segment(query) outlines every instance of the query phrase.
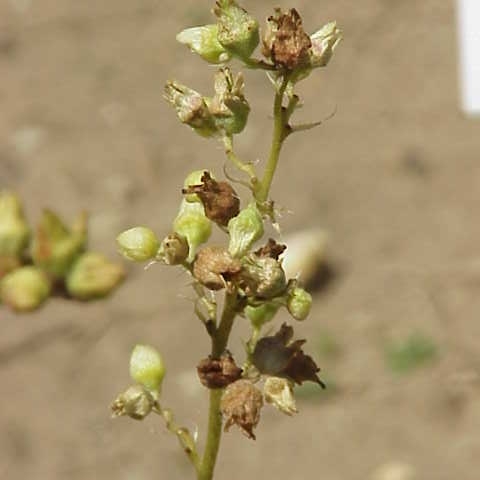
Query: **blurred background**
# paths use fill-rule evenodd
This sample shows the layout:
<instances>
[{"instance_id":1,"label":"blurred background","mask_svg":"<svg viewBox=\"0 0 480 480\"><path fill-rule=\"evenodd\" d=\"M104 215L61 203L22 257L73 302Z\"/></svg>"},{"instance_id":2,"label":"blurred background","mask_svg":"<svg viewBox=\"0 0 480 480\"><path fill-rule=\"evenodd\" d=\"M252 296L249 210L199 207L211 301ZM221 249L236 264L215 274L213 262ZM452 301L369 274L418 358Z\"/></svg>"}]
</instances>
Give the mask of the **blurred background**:
<instances>
[{"instance_id":1,"label":"blurred background","mask_svg":"<svg viewBox=\"0 0 480 480\"><path fill-rule=\"evenodd\" d=\"M329 387L325 392L305 386L298 391L299 414L292 418L265 407L255 443L233 430L224 437L217 469L217 479L442 480L478 478L480 446L479 358L480 264L478 208L480 204L479 123L463 116L459 109L455 2L444 0L321 0L297 0L280 6L298 8L308 33L335 18L345 36L328 68L316 72L299 86L305 105L295 118L307 122L335 115L315 131L292 136L285 145L272 196L287 212L280 221L284 232L321 227L330 237L327 258L330 280L314 291L315 305L308 320L295 326L298 338L308 338L306 350L317 359ZM182 28L210 22L210 1L94 0L0 0L0 187L16 190L23 198L29 218L34 222L45 205L53 208L67 220L84 207L90 211L90 246L115 258L115 234L133 225L150 225L160 236L167 233L178 207L183 179L192 169L209 168L221 177L224 157L219 145L196 136L180 123L162 97L164 80L175 79L209 95L214 70L174 40ZM111 420L108 406L117 393L128 385L128 359L133 344L147 340L161 351L169 367L163 390L163 404L174 406L179 422L204 434L206 395L195 379L194 364L208 352L207 338L193 314L188 278L179 271L157 266L145 271L139 266L130 269L129 281L107 301L85 305L55 300L34 314L19 316L0 309L0 480L114 479L132 480L192 478L188 463L158 418ZM264 74L246 71L246 94L253 108L249 125L237 142L242 158L264 160L268 152L272 90ZM278 2L243 0L243 6L262 20ZM239 321L233 349L239 355L246 331Z\"/></svg>"}]
</instances>

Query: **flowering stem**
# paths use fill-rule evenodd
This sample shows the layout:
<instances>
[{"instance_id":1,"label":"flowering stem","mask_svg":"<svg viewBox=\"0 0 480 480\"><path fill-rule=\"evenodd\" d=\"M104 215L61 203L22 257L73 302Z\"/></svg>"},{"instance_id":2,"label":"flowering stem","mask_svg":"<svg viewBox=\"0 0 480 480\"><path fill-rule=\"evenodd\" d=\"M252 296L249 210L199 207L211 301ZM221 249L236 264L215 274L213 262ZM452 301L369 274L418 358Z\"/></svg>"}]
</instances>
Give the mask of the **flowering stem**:
<instances>
[{"instance_id":1,"label":"flowering stem","mask_svg":"<svg viewBox=\"0 0 480 480\"><path fill-rule=\"evenodd\" d=\"M208 428L206 444L203 456L198 473L198 480L211 480L213 477L213 473L219 449L222 431L222 417L220 409L220 405L223 389L210 389L209 411ZM236 291L226 293L222 315L219 326L215 330L212 335L212 357L217 358L223 353L227 346L229 337L237 311L237 296Z\"/></svg>"},{"instance_id":2,"label":"flowering stem","mask_svg":"<svg viewBox=\"0 0 480 480\"><path fill-rule=\"evenodd\" d=\"M263 204L267 201L271 185L276 169L282 145L288 134L287 121L289 120L285 114L282 104L284 95L289 81L289 75L284 75L280 86L277 90L275 94L273 113L274 122L272 140L269 157L267 163L263 177L259 184L255 194L255 198L259 204Z\"/></svg>"},{"instance_id":3,"label":"flowering stem","mask_svg":"<svg viewBox=\"0 0 480 480\"><path fill-rule=\"evenodd\" d=\"M224 135L223 140L226 155L228 158L235 166L237 168L248 175L252 181L256 180L256 176L255 171L251 163L246 163L239 159L234 152L233 147L233 141L232 136Z\"/></svg>"}]
</instances>

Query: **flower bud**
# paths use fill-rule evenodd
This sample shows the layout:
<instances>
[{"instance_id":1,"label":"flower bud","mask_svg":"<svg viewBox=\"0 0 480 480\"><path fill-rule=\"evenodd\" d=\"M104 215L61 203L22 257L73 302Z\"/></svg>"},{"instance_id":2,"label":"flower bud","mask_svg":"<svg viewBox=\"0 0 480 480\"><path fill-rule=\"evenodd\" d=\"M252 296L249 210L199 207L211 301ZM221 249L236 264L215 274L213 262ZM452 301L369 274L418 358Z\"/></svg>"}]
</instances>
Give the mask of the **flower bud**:
<instances>
[{"instance_id":1,"label":"flower bud","mask_svg":"<svg viewBox=\"0 0 480 480\"><path fill-rule=\"evenodd\" d=\"M173 82L167 82L165 89L165 99L176 109L177 115L181 122L187 124L203 137L210 137L217 133L215 122L208 108L205 98L199 93L183 85Z\"/></svg>"},{"instance_id":2,"label":"flower bud","mask_svg":"<svg viewBox=\"0 0 480 480\"><path fill-rule=\"evenodd\" d=\"M121 265L111 262L101 254L93 252L86 252L77 259L68 273L66 279L66 287L69 294L74 298L81 300L89 300L104 297L110 293L123 281L125 274L123 267Z\"/></svg>"},{"instance_id":3,"label":"flower bud","mask_svg":"<svg viewBox=\"0 0 480 480\"><path fill-rule=\"evenodd\" d=\"M219 42L217 37L218 33L218 26L215 24L210 24L197 27L188 28L179 33L176 38L178 42L188 46L191 50L199 55L208 62L214 64L224 63L228 61L231 56Z\"/></svg>"},{"instance_id":4,"label":"flower bud","mask_svg":"<svg viewBox=\"0 0 480 480\"><path fill-rule=\"evenodd\" d=\"M260 417L260 411L263 405L263 397L261 391L248 380L241 379L227 386L221 400L221 410L223 415L226 419L225 426L225 432L235 423L247 437L255 440L255 436L253 430L258 424Z\"/></svg>"},{"instance_id":5,"label":"flower bud","mask_svg":"<svg viewBox=\"0 0 480 480\"><path fill-rule=\"evenodd\" d=\"M158 238L152 230L146 227L138 226L129 229L121 233L116 239L119 253L123 255L127 259L138 262L143 262L155 258L160 245Z\"/></svg>"},{"instance_id":6,"label":"flower bud","mask_svg":"<svg viewBox=\"0 0 480 480\"><path fill-rule=\"evenodd\" d=\"M276 304L267 302L257 306L247 305L244 310L245 314L250 321L254 327L259 328L266 323L272 320L277 312L280 306Z\"/></svg>"},{"instance_id":7,"label":"flower bud","mask_svg":"<svg viewBox=\"0 0 480 480\"><path fill-rule=\"evenodd\" d=\"M8 192L0 192L0 257L20 257L28 244L30 236L30 230L26 221L21 204L17 196Z\"/></svg>"},{"instance_id":8,"label":"flower bud","mask_svg":"<svg viewBox=\"0 0 480 480\"><path fill-rule=\"evenodd\" d=\"M126 391L117 396L111 406L112 413L112 417L127 416L137 420L142 420L149 415L155 405L155 399L151 392L150 392L141 385L134 385L129 387Z\"/></svg>"},{"instance_id":9,"label":"flower bud","mask_svg":"<svg viewBox=\"0 0 480 480\"><path fill-rule=\"evenodd\" d=\"M265 299L270 299L281 295L285 292L287 285L287 281L281 264L276 260L270 257L258 257L255 255L250 255L243 260L243 267L242 271L238 276L239 285L245 292L249 296Z\"/></svg>"},{"instance_id":10,"label":"flower bud","mask_svg":"<svg viewBox=\"0 0 480 480\"><path fill-rule=\"evenodd\" d=\"M262 237L264 232L262 216L258 210L255 203L252 202L235 217L230 220L228 224L228 229L230 237L229 246L229 252L235 257L241 257L245 255L254 243L256 241Z\"/></svg>"},{"instance_id":11,"label":"flower bud","mask_svg":"<svg viewBox=\"0 0 480 480\"><path fill-rule=\"evenodd\" d=\"M224 48L233 55L245 60L249 59L259 42L259 29L258 22L251 16L233 0L218 0L213 11L218 19L218 39Z\"/></svg>"},{"instance_id":12,"label":"flower bud","mask_svg":"<svg viewBox=\"0 0 480 480\"><path fill-rule=\"evenodd\" d=\"M293 415L293 413L297 413L295 399L293 395L293 387L292 382L287 379L278 377L268 377L264 385L264 391L263 391L266 402L272 404L280 411L288 415Z\"/></svg>"},{"instance_id":13,"label":"flower bud","mask_svg":"<svg viewBox=\"0 0 480 480\"><path fill-rule=\"evenodd\" d=\"M337 28L336 22L329 22L316 32L310 36L311 43L311 47L309 52L310 56L310 66L313 68L326 66L330 60L335 49L342 39L342 34L341 30Z\"/></svg>"},{"instance_id":14,"label":"flower bud","mask_svg":"<svg viewBox=\"0 0 480 480\"><path fill-rule=\"evenodd\" d=\"M310 312L311 307L312 303L312 297L307 291L302 288L298 287L294 287L289 294L287 301L287 308L292 317L300 321L306 319Z\"/></svg>"},{"instance_id":15,"label":"flower bud","mask_svg":"<svg viewBox=\"0 0 480 480\"><path fill-rule=\"evenodd\" d=\"M74 228L68 229L57 215L49 210L44 210L39 224L36 230L32 246L32 257L34 264L41 268L54 278L63 278L66 274L77 257L81 254L85 247L86 243L86 217L84 213L80 214L79 218L74 222Z\"/></svg>"},{"instance_id":16,"label":"flower bud","mask_svg":"<svg viewBox=\"0 0 480 480\"><path fill-rule=\"evenodd\" d=\"M209 110L214 117L218 129L229 135L238 134L245 128L250 110L250 107L243 93L244 83L243 75L240 73L234 78L229 68L223 68L218 71L215 76L214 83L215 95L212 99L209 105Z\"/></svg>"},{"instance_id":17,"label":"flower bud","mask_svg":"<svg viewBox=\"0 0 480 480\"><path fill-rule=\"evenodd\" d=\"M232 257L224 247L213 246L211 247L206 247L200 250L195 259L193 266L193 275L197 280L211 290L220 290L226 286L226 281L239 272L242 267L240 261Z\"/></svg>"},{"instance_id":18,"label":"flower bud","mask_svg":"<svg viewBox=\"0 0 480 480\"><path fill-rule=\"evenodd\" d=\"M173 224L173 231L181 236L185 237L188 244L189 250L187 261L192 262L195 257L195 254L198 246L207 241L211 234L211 222L205 215L203 204L195 203L190 203L184 200L183 200L181 204L180 210Z\"/></svg>"},{"instance_id":19,"label":"flower bud","mask_svg":"<svg viewBox=\"0 0 480 480\"><path fill-rule=\"evenodd\" d=\"M32 266L27 266L16 269L4 276L0 282L0 296L1 302L15 310L21 312L34 310L40 306L48 297L50 293L51 287L48 279L45 275L39 268Z\"/></svg>"},{"instance_id":20,"label":"flower bud","mask_svg":"<svg viewBox=\"0 0 480 480\"><path fill-rule=\"evenodd\" d=\"M212 178L207 171L201 176L201 184L195 185L191 185L187 188L182 190L182 193L188 195L194 193L200 198L205 210L206 217L221 226L226 226L231 218L235 217L239 213L240 201L238 195L230 184L224 181L218 182Z\"/></svg>"},{"instance_id":21,"label":"flower bud","mask_svg":"<svg viewBox=\"0 0 480 480\"><path fill-rule=\"evenodd\" d=\"M193 171L188 174L184 182L183 190L189 190L191 186L194 186L202 184L202 178L207 172L211 179L215 178L211 173L211 172L205 169ZM196 202L200 203L201 201L199 197L196 193L188 193L184 195L185 200L190 203Z\"/></svg>"},{"instance_id":22,"label":"flower bud","mask_svg":"<svg viewBox=\"0 0 480 480\"><path fill-rule=\"evenodd\" d=\"M173 233L165 237L162 242L156 256L157 260L163 261L166 265L178 265L183 263L188 258L189 248L186 238L177 233Z\"/></svg>"},{"instance_id":23,"label":"flower bud","mask_svg":"<svg viewBox=\"0 0 480 480\"><path fill-rule=\"evenodd\" d=\"M154 347L146 345L139 345L141 344L135 346L132 352L130 360L130 375L133 380L142 385L156 396L160 390L160 389L165 373L165 368L163 360L159 353Z\"/></svg>"}]
</instances>

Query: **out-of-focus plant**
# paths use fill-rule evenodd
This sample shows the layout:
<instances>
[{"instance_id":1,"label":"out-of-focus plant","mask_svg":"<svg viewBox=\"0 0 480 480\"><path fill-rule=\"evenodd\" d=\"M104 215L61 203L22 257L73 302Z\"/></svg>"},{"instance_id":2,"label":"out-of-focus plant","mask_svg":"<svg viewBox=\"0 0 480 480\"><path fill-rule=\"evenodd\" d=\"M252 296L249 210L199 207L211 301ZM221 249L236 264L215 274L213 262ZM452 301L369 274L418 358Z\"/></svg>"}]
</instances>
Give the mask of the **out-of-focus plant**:
<instances>
[{"instance_id":1,"label":"out-of-focus plant","mask_svg":"<svg viewBox=\"0 0 480 480\"><path fill-rule=\"evenodd\" d=\"M0 302L18 312L32 311L38 308L51 296L58 295L74 299L87 301L107 296L124 279L124 270L122 266L110 261L101 254L87 251L87 218L85 213L81 213L69 229L53 211L44 209L39 223L33 231L27 223L20 200L15 194L5 191L0 193Z\"/></svg>"},{"instance_id":2,"label":"out-of-focus plant","mask_svg":"<svg viewBox=\"0 0 480 480\"><path fill-rule=\"evenodd\" d=\"M312 297L302 287L296 277L288 279L282 266L282 254L287 247L270 238L259 247L253 246L263 239L266 222L278 227L270 191L283 143L293 134L313 128L321 122L293 124L292 116L300 105L300 98L295 92L296 84L319 68L326 67L342 35L333 21L311 35L306 34L298 11L274 9L261 35L258 21L233 0L218 0L213 10L217 23L185 29L176 38L209 63L222 65L214 76L213 96L206 96L185 85L170 80L165 87L165 97L175 110L179 120L201 136L222 143L228 162L246 178L238 182L248 187L251 197L243 205L232 185L206 169L200 169L188 174L182 188L183 198L169 233L161 240L148 227L138 226L121 233L117 239L119 250L126 258L139 262L156 262L182 268L191 278L196 298L194 312L204 326L211 343L210 354L197 364L199 381L210 391L209 413L205 444L202 452L195 436L175 423L172 412L161 405L160 386L165 370L161 357L152 346L138 345L132 352L130 373L135 383L117 397L112 406L115 416L127 415L135 419L143 419L153 411L163 418L169 431L175 434L193 466L198 480L212 479L220 443L223 424L226 431L235 424L248 438L254 439L263 404L268 403L289 416L296 412L294 387L308 381L324 386L318 375L319 369L314 360L302 350L305 340L295 340L293 327L284 323L274 334L264 335L262 328L271 323L279 310L284 307L296 321L304 321L310 312ZM243 74L235 74L224 63L236 58L245 68L265 71L273 86L273 130L269 154L262 172L258 172L255 163L239 159L234 148L234 137L244 130L251 108L245 95ZM245 345L245 357L240 367L227 348L234 321L239 317L245 319L251 325L251 334ZM225 243L218 245L207 244L215 226L225 233ZM253 55L260 44L262 58Z\"/></svg>"}]
</instances>

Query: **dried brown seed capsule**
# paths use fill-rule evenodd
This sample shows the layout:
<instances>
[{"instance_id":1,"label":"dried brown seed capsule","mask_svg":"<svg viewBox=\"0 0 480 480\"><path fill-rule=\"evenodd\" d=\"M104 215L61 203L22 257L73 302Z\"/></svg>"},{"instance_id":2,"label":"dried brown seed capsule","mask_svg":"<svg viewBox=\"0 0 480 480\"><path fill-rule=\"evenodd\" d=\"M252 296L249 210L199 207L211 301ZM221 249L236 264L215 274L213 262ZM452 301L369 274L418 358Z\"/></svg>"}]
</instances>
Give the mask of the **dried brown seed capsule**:
<instances>
[{"instance_id":1,"label":"dried brown seed capsule","mask_svg":"<svg viewBox=\"0 0 480 480\"><path fill-rule=\"evenodd\" d=\"M117 397L111 405L112 415L114 417L123 416L127 415L136 420L143 420L152 410L155 405L155 400L153 396L146 388L141 385L134 385L129 387L126 391L118 395Z\"/></svg>"},{"instance_id":2,"label":"dried brown seed capsule","mask_svg":"<svg viewBox=\"0 0 480 480\"><path fill-rule=\"evenodd\" d=\"M278 260L280 256L286 250L287 246L282 244L278 244L273 238L269 238L268 243L254 252L258 257L269 257Z\"/></svg>"},{"instance_id":3,"label":"dried brown seed capsule","mask_svg":"<svg viewBox=\"0 0 480 480\"><path fill-rule=\"evenodd\" d=\"M226 226L231 218L237 216L240 210L240 201L235 191L228 182L218 182L212 178L206 170L201 179L202 184L198 185L191 185L181 191L184 194L197 194L204 206L207 218L222 226Z\"/></svg>"},{"instance_id":4,"label":"dried brown seed capsule","mask_svg":"<svg viewBox=\"0 0 480 480\"><path fill-rule=\"evenodd\" d=\"M254 254L247 257L243 260L243 268L237 279L239 286L244 289L247 295L263 299L269 299L280 295L286 290L287 284L286 277L281 265L277 260L269 257L259 257Z\"/></svg>"},{"instance_id":5,"label":"dried brown seed capsule","mask_svg":"<svg viewBox=\"0 0 480 480\"><path fill-rule=\"evenodd\" d=\"M226 389L222 397L221 404L221 411L226 420L225 425L225 432L235 423L247 437L255 440L255 436L253 430L258 424L260 417L260 411L263 405L263 397L261 391L249 381L241 379L229 385Z\"/></svg>"},{"instance_id":6,"label":"dried brown seed capsule","mask_svg":"<svg viewBox=\"0 0 480 480\"><path fill-rule=\"evenodd\" d=\"M277 67L289 70L293 70L307 65L309 61L309 50L311 46L311 42L310 38L303 29L301 17L295 9L291 9L286 13L282 13L281 9L276 8L274 15L267 19L267 29L263 41L263 52L266 57L272 60Z\"/></svg>"},{"instance_id":7,"label":"dried brown seed capsule","mask_svg":"<svg viewBox=\"0 0 480 480\"><path fill-rule=\"evenodd\" d=\"M232 257L225 248L216 246L206 247L199 251L193 265L193 275L197 280L211 290L219 290L225 287L227 281L241 270L241 265L240 261Z\"/></svg>"},{"instance_id":8,"label":"dried brown seed capsule","mask_svg":"<svg viewBox=\"0 0 480 480\"><path fill-rule=\"evenodd\" d=\"M317 374L320 370L312 358L302 351L302 346L307 340L297 340L292 342L293 332L293 328L284 323L276 334L272 336L267 336L259 340L256 345L253 355L253 363L261 373L280 377L284 376L289 378L298 384L302 384L305 381L312 381L317 383L325 389L325 385L320 379Z\"/></svg>"},{"instance_id":9,"label":"dried brown seed capsule","mask_svg":"<svg viewBox=\"0 0 480 480\"><path fill-rule=\"evenodd\" d=\"M210 356L200 361L197 367L198 375L202 384L206 387L212 389L223 388L241 378L242 369L237 366L232 356L227 352L218 359L214 359Z\"/></svg>"}]
</instances>

